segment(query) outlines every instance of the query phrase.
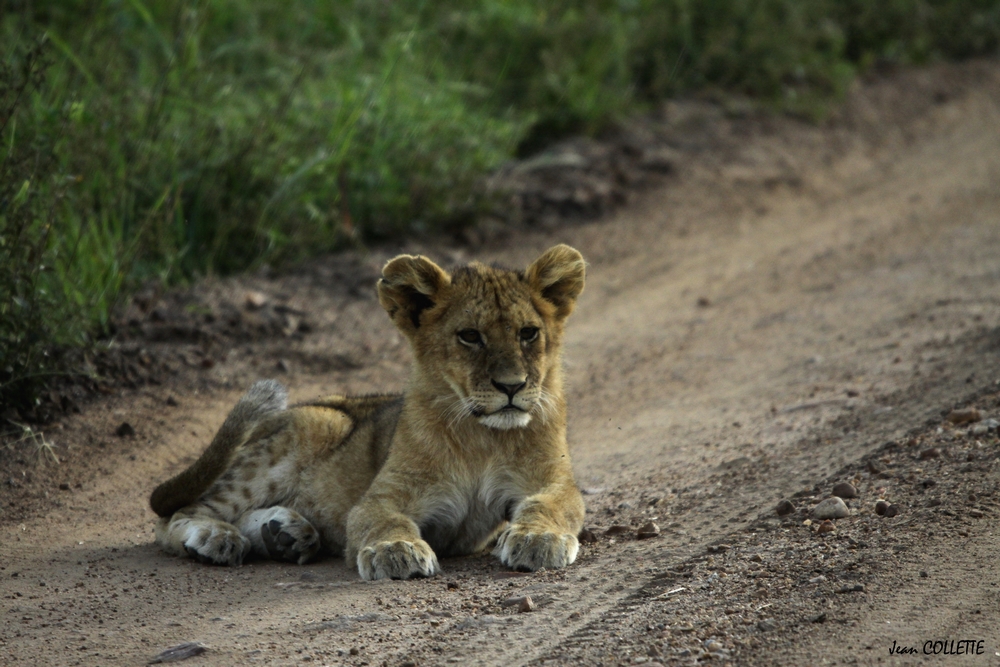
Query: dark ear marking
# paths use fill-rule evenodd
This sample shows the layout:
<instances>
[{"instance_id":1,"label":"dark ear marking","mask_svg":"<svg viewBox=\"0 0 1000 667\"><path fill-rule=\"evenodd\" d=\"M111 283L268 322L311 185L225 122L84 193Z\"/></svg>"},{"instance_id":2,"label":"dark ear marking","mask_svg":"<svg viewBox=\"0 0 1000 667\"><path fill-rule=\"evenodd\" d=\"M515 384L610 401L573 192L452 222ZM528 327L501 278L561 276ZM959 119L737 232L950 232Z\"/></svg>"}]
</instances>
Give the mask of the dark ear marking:
<instances>
[{"instance_id":1,"label":"dark ear marking","mask_svg":"<svg viewBox=\"0 0 1000 667\"><path fill-rule=\"evenodd\" d=\"M410 319L415 329L419 328L420 324L420 315L426 310L434 306L434 302L429 297L414 290L409 298L411 306L409 313Z\"/></svg>"}]
</instances>

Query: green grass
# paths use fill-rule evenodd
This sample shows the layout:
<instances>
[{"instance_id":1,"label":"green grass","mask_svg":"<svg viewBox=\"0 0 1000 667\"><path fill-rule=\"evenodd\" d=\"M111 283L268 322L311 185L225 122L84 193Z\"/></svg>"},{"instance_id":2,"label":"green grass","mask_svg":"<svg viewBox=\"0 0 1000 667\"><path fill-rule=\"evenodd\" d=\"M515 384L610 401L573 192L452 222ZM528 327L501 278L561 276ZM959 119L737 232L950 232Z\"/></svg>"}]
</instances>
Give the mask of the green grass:
<instances>
[{"instance_id":1,"label":"green grass","mask_svg":"<svg viewBox=\"0 0 1000 667\"><path fill-rule=\"evenodd\" d=\"M530 153L569 133L591 134L666 97L707 89L750 97L761 106L820 119L859 71L880 60L914 64L996 52L1000 38L1000 0L582 0L524 1L244 0L69 0L15 3L0 15L0 358L0 403L27 409L45 378L66 368L59 354L108 333L114 308L136 286L150 280L172 283L207 273L237 272L262 262L285 263L348 245L459 227L489 204L476 184L511 156Z\"/></svg>"}]
</instances>

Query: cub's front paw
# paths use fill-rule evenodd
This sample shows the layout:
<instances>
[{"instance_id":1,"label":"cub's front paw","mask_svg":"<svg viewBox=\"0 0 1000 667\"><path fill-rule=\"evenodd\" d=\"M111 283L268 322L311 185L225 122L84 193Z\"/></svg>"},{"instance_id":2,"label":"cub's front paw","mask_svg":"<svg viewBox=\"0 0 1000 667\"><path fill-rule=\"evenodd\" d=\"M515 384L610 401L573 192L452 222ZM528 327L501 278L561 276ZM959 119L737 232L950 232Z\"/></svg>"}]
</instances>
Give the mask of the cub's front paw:
<instances>
[{"instance_id":1,"label":"cub's front paw","mask_svg":"<svg viewBox=\"0 0 1000 667\"><path fill-rule=\"evenodd\" d=\"M428 577L437 574L440 569L435 554L428 544L422 540L410 541L383 541L360 549L357 558L358 571L363 579L370 580L387 578L396 579L404 579L412 577Z\"/></svg>"},{"instance_id":2,"label":"cub's front paw","mask_svg":"<svg viewBox=\"0 0 1000 667\"><path fill-rule=\"evenodd\" d=\"M549 568L557 568L566 566L574 562L578 552L579 544L576 536L571 534L560 534L549 532L534 532L526 527L513 525L501 534L493 552L506 566L518 570L533 571L542 567Z\"/></svg>"},{"instance_id":3,"label":"cub's front paw","mask_svg":"<svg viewBox=\"0 0 1000 667\"><path fill-rule=\"evenodd\" d=\"M189 556L205 563L234 566L240 566L250 551L251 547L250 541L245 537L233 526L219 522L206 525L193 522L187 529L184 541L184 547Z\"/></svg>"}]
</instances>

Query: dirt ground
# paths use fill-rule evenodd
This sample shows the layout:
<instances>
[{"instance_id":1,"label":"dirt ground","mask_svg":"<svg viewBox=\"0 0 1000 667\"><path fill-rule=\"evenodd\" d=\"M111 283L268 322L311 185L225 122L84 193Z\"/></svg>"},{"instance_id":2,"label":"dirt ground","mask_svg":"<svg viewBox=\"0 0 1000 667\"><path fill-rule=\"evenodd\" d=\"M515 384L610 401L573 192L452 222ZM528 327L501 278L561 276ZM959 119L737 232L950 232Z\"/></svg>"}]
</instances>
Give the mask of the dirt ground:
<instances>
[{"instance_id":1,"label":"dirt ground","mask_svg":"<svg viewBox=\"0 0 1000 667\"><path fill-rule=\"evenodd\" d=\"M0 446L0 665L138 665L177 643L197 642L207 648L184 665L691 665L950 664L1000 665L1000 444L994 418L1000 419L1000 65L995 61L887 73L858 84L841 111L821 127L695 102L673 103L631 129L628 170L648 167L658 175L643 192L624 191L596 208L632 201L586 224L539 214L531 227L483 226L458 243L428 242L328 258L279 277L268 273L206 283L187 293L139 295L114 351L125 384L99 384L96 398L51 397L62 410L40 438ZM257 561L232 570L165 556L153 544L149 490L198 456L243 388L258 377L278 377L298 400L333 391L399 390L409 354L372 295L379 265L399 250L424 252L446 264L478 258L522 266L554 241L574 244L589 260L588 286L568 327L566 358L572 454L588 507L586 535L577 563L561 571L509 573L488 555L442 561L445 574L421 581L362 582L340 559L299 566ZM840 482L852 483L848 515L825 524L811 512ZM570 143L554 151L554 163L576 169L597 149ZM536 609L521 614L515 600L530 595ZM649 521L660 534L637 539Z\"/></svg>"}]
</instances>

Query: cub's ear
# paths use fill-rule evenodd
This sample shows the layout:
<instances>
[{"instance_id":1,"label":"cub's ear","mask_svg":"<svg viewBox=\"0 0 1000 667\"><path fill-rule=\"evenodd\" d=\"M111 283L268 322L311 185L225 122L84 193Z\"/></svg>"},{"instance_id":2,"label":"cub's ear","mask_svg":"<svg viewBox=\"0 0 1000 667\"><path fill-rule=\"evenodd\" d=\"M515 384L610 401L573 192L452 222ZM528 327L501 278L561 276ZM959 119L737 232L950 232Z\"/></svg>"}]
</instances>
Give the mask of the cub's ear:
<instances>
[{"instance_id":1,"label":"cub's ear","mask_svg":"<svg viewBox=\"0 0 1000 667\"><path fill-rule=\"evenodd\" d=\"M555 305L557 319L564 319L572 312L577 298L583 290L586 265L581 253L564 243L551 248L528 267L526 271L526 278L530 286L540 294L543 299Z\"/></svg>"},{"instance_id":2,"label":"cub's ear","mask_svg":"<svg viewBox=\"0 0 1000 667\"><path fill-rule=\"evenodd\" d=\"M377 282L377 290L380 303L398 327L405 332L415 330L420 327L420 318L423 311L435 305L442 290L450 284L450 276L443 270L430 260L423 256L401 255L391 260L383 267L381 279Z\"/></svg>"}]
</instances>

